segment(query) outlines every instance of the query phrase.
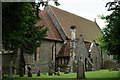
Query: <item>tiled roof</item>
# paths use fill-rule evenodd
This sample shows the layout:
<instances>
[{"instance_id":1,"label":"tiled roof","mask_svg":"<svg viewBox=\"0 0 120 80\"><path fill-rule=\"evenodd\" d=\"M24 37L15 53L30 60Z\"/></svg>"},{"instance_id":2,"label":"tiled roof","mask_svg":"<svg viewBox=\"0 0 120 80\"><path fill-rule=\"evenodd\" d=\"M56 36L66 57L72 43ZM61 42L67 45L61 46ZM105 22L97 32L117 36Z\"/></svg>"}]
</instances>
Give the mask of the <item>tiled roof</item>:
<instances>
[{"instance_id":1,"label":"tiled roof","mask_svg":"<svg viewBox=\"0 0 120 80\"><path fill-rule=\"evenodd\" d=\"M70 40L67 40L67 43L63 44L63 45L57 55L57 57L65 57L70 55ZM85 44L88 50L90 49L90 47L91 43L89 42L85 42Z\"/></svg>"},{"instance_id":2,"label":"tiled roof","mask_svg":"<svg viewBox=\"0 0 120 80\"><path fill-rule=\"evenodd\" d=\"M83 35L84 40L88 42L91 42L101 35L101 31L97 24L95 24L97 23L89 20L76 15L60 9L52 6L50 6L55 15L60 23L63 29L66 34L66 35L69 39L71 37L70 32L70 26L74 25L75 27L76 25L76 38L79 38L80 35Z\"/></svg>"},{"instance_id":3,"label":"tiled roof","mask_svg":"<svg viewBox=\"0 0 120 80\"><path fill-rule=\"evenodd\" d=\"M47 13L47 12L43 10L39 12L39 15L42 20L39 21L36 25L36 26L41 25L45 25L49 30L48 29L47 34L48 36L44 38L47 39L52 40L63 41L61 37L60 36L60 35L56 29L51 19Z\"/></svg>"},{"instance_id":4,"label":"tiled roof","mask_svg":"<svg viewBox=\"0 0 120 80\"><path fill-rule=\"evenodd\" d=\"M59 51L57 55L57 57L65 57L70 55L70 40L68 40L67 43L63 44L63 45Z\"/></svg>"}]
</instances>

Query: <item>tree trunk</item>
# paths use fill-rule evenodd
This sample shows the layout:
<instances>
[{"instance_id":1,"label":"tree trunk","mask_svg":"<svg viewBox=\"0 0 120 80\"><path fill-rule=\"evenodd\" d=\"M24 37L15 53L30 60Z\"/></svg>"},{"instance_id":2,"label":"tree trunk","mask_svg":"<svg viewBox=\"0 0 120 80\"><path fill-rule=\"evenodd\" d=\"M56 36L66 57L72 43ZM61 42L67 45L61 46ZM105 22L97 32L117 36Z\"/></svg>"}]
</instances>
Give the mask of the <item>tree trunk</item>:
<instances>
[{"instance_id":1,"label":"tree trunk","mask_svg":"<svg viewBox=\"0 0 120 80\"><path fill-rule=\"evenodd\" d=\"M21 50L20 62L19 67L19 76L22 77L24 76L24 60L23 51Z\"/></svg>"},{"instance_id":2,"label":"tree trunk","mask_svg":"<svg viewBox=\"0 0 120 80\"><path fill-rule=\"evenodd\" d=\"M24 74L25 64L25 62L23 54L23 50L22 52L21 48L18 48L17 52L17 56L16 60L15 65L16 74L21 76L21 78Z\"/></svg>"},{"instance_id":3,"label":"tree trunk","mask_svg":"<svg viewBox=\"0 0 120 80\"><path fill-rule=\"evenodd\" d=\"M15 72L18 76L19 72L19 68L20 62L21 50L19 47L17 50L17 56L15 64Z\"/></svg>"}]
</instances>

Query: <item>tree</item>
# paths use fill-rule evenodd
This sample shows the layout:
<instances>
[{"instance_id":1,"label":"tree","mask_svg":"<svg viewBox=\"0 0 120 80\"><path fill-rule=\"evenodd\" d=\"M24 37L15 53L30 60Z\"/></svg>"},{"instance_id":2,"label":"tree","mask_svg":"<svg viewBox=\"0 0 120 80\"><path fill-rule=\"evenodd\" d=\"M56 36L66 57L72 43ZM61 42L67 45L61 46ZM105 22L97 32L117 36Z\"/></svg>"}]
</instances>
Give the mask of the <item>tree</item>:
<instances>
[{"instance_id":1,"label":"tree","mask_svg":"<svg viewBox=\"0 0 120 80\"><path fill-rule=\"evenodd\" d=\"M47 36L46 33L49 30L43 26L45 26L46 25L36 26L35 25L39 20L40 22L40 19L38 15L38 9L41 4L43 5L41 6L47 6L48 4L48 2L43 2L39 3L39 6L38 4L36 9L35 7L34 9L35 3L26 2L22 3L21 2L17 3L13 2L11 3L3 3L2 8L2 12L3 30L2 29L3 33L2 37L3 41L3 48L8 50L12 50L15 52L13 53L21 54L17 57L16 62L16 63L20 63L18 65L18 71L20 72L18 72L20 76L23 75L23 67L25 63L23 62L24 60L23 53L32 54L34 53L37 47L40 47L42 40ZM55 1L55 4L58 5L59 5L59 3Z\"/></svg>"},{"instance_id":2,"label":"tree","mask_svg":"<svg viewBox=\"0 0 120 80\"><path fill-rule=\"evenodd\" d=\"M120 47L120 1L118 2L110 2L106 4L106 8L108 5L108 8L109 6L108 11L112 11L112 13L110 15L106 16L102 16L101 18L106 20L107 24L108 23L104 29L101 31L105 34L100 38L100 42L102 43L100 46L103 51L105 51L110 55L115 55L116 56L116 60L117 58L120 62L120 55L119 51Z\"/></svg>"},{"instance_id":3,"label":"tree","mask_svg":"<svg viewBox=\"0 0 120 80\"><path fill-rule=\"evenodd\" d=\"M39 19L38 17L34 15L34 10L32 6L31 7L31 3L16 3L12 2L14 3L3 3L3 13L2 11L3 15L3 19L2 17L3 21L3 45L5 49L10 49L11 51L11 49L15 51L16 49L21 48L22 51L27 53L32 54L36 49L36 48L40 46L42 39L46 36L47 28L44 28L44 24L43 26L35 26L35 25Z\"/></svg>"},{"instance_id":4,"label":"tree","mask_svg":"<svg viewBox=\"0 0 120 80\"><path fill-rule=\"evenodd\" d=\"M32 54L35 52L36 48L40 46L41 43L44 38L45 37L47 36L46 33L48 29L43 26L45 25L39 26L35 26L35 25L40 19L39 17L35 15L35 10L32 6L31 3L18 3L12 2L14 3L3 3L2 8L3 12L2 10L3 17L2 15L3 27L3 45L4 49L11 50L13 50L15 54L16 52L18 56L17 56L16 60L18 72L20 76L23 75L24 60L23 53Z\"/></svg>"}]
</instances>

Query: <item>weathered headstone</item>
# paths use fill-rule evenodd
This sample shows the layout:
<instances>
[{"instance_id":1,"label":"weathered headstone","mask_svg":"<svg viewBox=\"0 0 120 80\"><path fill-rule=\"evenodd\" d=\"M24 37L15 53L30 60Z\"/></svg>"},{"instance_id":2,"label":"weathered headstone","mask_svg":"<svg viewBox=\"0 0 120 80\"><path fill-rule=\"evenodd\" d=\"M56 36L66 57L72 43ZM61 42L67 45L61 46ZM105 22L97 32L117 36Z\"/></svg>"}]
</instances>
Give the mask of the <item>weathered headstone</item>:
<instances>
[{"instance_id":1,"label":"weathered headstone","mask_svg":"<svg viewBox=\"0 0 120 80\"><path fill-rule=\"evenodd\" d=\"M31 69L32 68L28 67L28 77L32 77Z\"/></svg>"},{"instance_id":2,"label":"weathered headstone","mask_svg":"<svg viewBox=\"0 0 120 80\"><path fill-rule=\"evenodd\" d=\"M84 65L82 61L78 60L77 73L77 78L82 79L86 78L85 77L84 69Z\"/></svg>"},{"instance_id":3,"label":"weathered headstone","mask_svg":"<svg viewBox=\"0 0 120 80\"><path fill-rule=\"evenodd\" d=\"M37 76L40 76L40 71L38 71Z\"/></svg>"},{"instance_id":4,"label":"weathered headstone","mask_svg":"<svg viewBox=\"0 0 120 80\"><path fill-rule=\"evenodd\" d=\"M13 71L13 61L11 61L9 65L10 69L9 79L10 78L14 78Z\"/></svg>"},{"instance_id":5,"label":"weathered headstone","mask_svg":"<svg viewBox=\"0 0 120 80\"><path fill-rule=\"evenodd\" d=\"M53 75L53 69L51 68L49 68L48 73L49 75Z\"/></svg>"},{"instance_id":6,"label":"weathered headstone","mask_svg":"<svg viewBox=\"0 0 120 80\"><path fill-rule=\"evenodd\" d=\"M25 74L29 73L28 72L28 65L25 65Z\"/></svg>"},{"instance_id":7,"label":"weathered headstone","mask_svg":"<svg viewBox=\"0 0 120 80\"><path fill-rule=\"evenodd\" d=\"M64 74L68 74L69 72L69 67L67 66L65 70Z\"/></svg>"},{"instance_id":8,"label":"weathered headstone","mask_svg":"<svg viewBox=\"0 0 120 80\"><path fill-rule=\"evenodd\" d=\"M49 66L48 74L51 75L53 75L54 72L53 67L53 63L54 62L50 61Z\"/></svg>"},{"instance_id":9,"label":"weathered headstone","mask_svg":"<svg viewBox=\"0 0 120 80\"><path fill-rule=\"evenodd\" d=\"M60 76L61 74L59 66L57 70L58 70L58 71L57 75Z\"/></svg>"}]
</instances>

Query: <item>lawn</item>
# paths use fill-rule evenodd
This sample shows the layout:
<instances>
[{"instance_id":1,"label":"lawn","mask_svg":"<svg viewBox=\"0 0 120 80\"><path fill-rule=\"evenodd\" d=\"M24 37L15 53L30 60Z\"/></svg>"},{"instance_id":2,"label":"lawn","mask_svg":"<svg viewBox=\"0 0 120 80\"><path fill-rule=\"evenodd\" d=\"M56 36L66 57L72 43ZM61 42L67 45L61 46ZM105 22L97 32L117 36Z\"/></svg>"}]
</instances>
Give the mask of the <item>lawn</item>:
<instances>
[{"instance_id":1,"label":"lawn","mask_svg":"<svg viewBox=\"0 0 120 80\"><path fill-rule=\"evenodd\" d=\"M109 79L113 80L117 80L120 79L120 71L113 71L105 70L101 70L99 71L89 71L85 72L85 77L86 75L87 80L89 79L90 80L97 80L101 79L104 80L102 79L107 80L111 80ZM24 75L24 77L19 77L19 75L15 75L15 80L19 79L20 80L24 80L22 79L27 80L39 80L43 79L56 80L57 79L62 80L60 79L64 80L62 79L69 80L75 80L76 79L77 80L76 77L77 74L75 73L63 74L65 73L61 72L61 76L53 75L55 76L48 76L48 74L46 73L41 73L41 76L39 77L37 77L37 74L33 74L32 77L28 77L27 75ZM7 75L4 76L7 77Z\"/></svg>"}]
</instances>

